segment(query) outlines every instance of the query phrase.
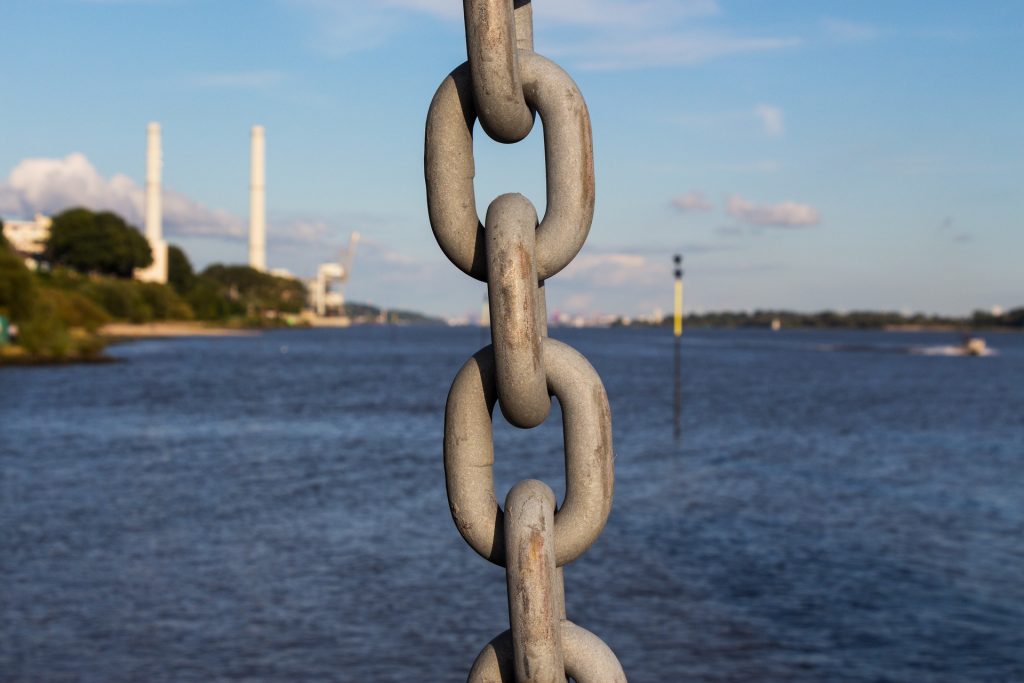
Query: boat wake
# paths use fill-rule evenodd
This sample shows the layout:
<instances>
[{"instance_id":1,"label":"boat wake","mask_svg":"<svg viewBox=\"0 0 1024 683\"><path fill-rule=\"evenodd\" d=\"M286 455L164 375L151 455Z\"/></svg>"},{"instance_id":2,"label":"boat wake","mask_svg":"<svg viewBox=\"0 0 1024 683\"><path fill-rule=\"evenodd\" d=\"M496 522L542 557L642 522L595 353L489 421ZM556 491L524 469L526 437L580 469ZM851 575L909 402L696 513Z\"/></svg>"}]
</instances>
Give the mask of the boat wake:
<instances>
[{"instance_id":1,"label":"boat wake","mask_svg":"<svg viewBox=\"0 0 1024 683\"><path fill-rule=\"evenodd\" d=\"M998 355L997 351L988 347L980 348L968 348L963 345L900 346L892 345L872 345L868 344L848 345L821 344L814 347L820 352L865 353L961 357L971 356L978 357L985 357Z\"/></svg>"},{"instance_id":2,"label":"boat wake","mask_svg":"<svg viewBox=\"0 0 1024 683\"><path fill-rule=\"evenodd\" d=\"M940 346L911 347L910 353L917 355L940 356L967 356L984 357L997 355L997 351L988 347L981 349L973 350L966 348L962 345L946 345Z\"/></svg>"}]
</instances>

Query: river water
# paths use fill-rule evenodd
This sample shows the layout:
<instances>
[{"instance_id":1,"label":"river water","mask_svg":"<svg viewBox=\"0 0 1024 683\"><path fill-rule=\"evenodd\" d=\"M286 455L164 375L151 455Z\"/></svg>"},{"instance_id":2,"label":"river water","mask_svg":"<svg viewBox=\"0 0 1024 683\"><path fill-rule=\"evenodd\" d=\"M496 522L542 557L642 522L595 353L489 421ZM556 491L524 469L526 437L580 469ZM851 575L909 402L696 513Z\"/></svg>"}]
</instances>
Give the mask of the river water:
<instances>
[{"instance_id":1,"label":"river water","mask_svg":"<svg viewBox=\"0 0 1024 683\"><path fill-rule=\"evenodd\" d=\"M482 645L508 626L503 571L476 556L460 538L447 511L441 455L444 400L455 371L483 343L477 329L363 328L272 332L250 338L147 341L116 346L116 364L0 370L0 679L7 681L461 681ZM670 336L659 330L553 330L587 356L602 375L612 403L616 458L616 498L610 521L598 544L565 571L569 618L603 638L619 656L631 681L1024 681L1024 336L991 335L992 358L958 358L918 352L951 344L949 335L844 332L688 331L683 346L682 438L673 440ZM525 432L498 422L495 434L499 499L518 479L537 477L564 491L558 408L542 428Z\"/></svg>"}]
</instances>

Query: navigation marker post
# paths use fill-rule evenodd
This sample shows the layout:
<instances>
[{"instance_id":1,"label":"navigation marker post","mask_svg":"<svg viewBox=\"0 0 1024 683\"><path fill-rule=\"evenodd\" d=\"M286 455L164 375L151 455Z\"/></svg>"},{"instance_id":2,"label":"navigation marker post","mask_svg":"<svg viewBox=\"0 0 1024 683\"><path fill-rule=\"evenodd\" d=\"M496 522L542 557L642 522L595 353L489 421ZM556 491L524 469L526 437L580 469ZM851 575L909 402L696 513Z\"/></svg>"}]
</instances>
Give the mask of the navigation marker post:
<instances>
[{"instance_id":1,"label":"navigation marker post","mask_svg":"<svg viewBox=\"0 0 1024 683\"><path fill-rule=\"evenodd\" d=\"M675 295L674 308L674 344L673 367L674 389L674 406L673 415L674 437L677 441L681 435L681 338L683 327L683 276L682 261L683 257L679 254L675 254L673 258L674 266L674 291Z\"/></svg>"}]
</instances>

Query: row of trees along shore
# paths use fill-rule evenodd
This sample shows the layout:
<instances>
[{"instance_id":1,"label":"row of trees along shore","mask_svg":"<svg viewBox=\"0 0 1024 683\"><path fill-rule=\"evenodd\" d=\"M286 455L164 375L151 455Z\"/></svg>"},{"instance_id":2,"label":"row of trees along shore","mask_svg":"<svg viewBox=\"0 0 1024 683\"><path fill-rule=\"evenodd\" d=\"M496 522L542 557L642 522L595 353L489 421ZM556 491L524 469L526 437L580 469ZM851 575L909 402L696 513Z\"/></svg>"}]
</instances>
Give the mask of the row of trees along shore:
<instances>
[{"instance_id":1,"label":"row of trees along shore","mask_svg":"<svg viewBox=\"0 0 1024 683\"><path fill-rule=\"evenodd\" d=\"M0 222L0 313L19 329L15 345L0 348L0 362L99 358L106 343L97 331L109 322L206 321L235 326L261 326L283 324L289 316L300 313L306 303L306 287L297 280L277 277L245 266L215 264L196 274L186 254L177 246L169 246L168 285L131 280L135 270L152 264L152 255L148 243L139 231L115 213L73 208L55 216L42 259L50 267L34 273L4 241Z\"/></svg>"},{"instance_id":2,"label":"row of trees along shore","mask_svg":"<svg viewBox=\"0 0 1024 683\"><path fill-rule=\"evenodd\" d=\"M213 264L197 274L184 251L174 245L169 247L169 283L165 285L131 280L134 271L153 263L149 245L139 231L114 213L75 208L55 216L42 260L50 267L34 273L4 241L0 222L0 314L16 325L19 331L15 345L0 346L0 362L12 362L86 359L100 357L106 340L97 332L108 322L206 321L235 326L262 326L283 324L306 305L305 285L293 279L276 277L245 266ZM730 312L691 314L686 317L688 327L770 327L775 319L785 328L924 329L991 329L1024 330L1024 306L999 315L979 311L967 318L960 318L865 311L804 313L785 311ZM372 319L380 312L377 308L348 305L350 315ZM410 323L419 319L412 314L403 314Z\"/></svg>"},{"instance_id":3,"label":"row of trees along shore","mask_svg":"<svg viewBox=\"0 0 1024 683\"><path fill-rule=\"evenodd\" d=\"M748 312L722 312L692 313L685 316L686 326L701 328L770 328L775 320L785 329L829 329L949 330L1024 330L1024 307L1018 307L997 315L986 311L975 311L970 317L958 317L878 311L853 311L847 312L825 311L808 313L780 310L759 310ZM670 316L657 325L669 326L673 323ZM631 321L633 325L646 323Z\"/></svg>"}]
</instances>

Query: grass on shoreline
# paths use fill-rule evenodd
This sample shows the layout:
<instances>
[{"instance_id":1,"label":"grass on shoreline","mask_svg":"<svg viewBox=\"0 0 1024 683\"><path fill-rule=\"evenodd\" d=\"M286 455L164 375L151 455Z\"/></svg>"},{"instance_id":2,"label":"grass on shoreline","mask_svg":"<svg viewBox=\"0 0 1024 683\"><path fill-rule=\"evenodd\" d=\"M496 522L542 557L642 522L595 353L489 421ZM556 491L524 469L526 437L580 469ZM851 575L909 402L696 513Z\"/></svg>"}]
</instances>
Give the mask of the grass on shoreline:
<instances>
[{"instance_id":1,"label":"grass on shoreline","mask_svg":"<svg viewBox=\"0 0 1024 683\"><path fill-rule=\"evenodd\" d=\"M247 329L287 325L287 320L274 312L266 313L258 294L244 301L232 299L229 292L213 290L188 295L206 312L218 317L200 321L191 303L171 286L76 272L63 267L47 272L32 272L20 257L0 243L0 313L16 326L18 333L13 343L0 346L0 365L55 364L74 362L101 362L108 360L103 351L113 338L103 332L105 326L118 323L139 324L173 322L201 330L211 327ZM231 290L230 284L225 284L223 290Z\"/></svg>"}]
</instances>

